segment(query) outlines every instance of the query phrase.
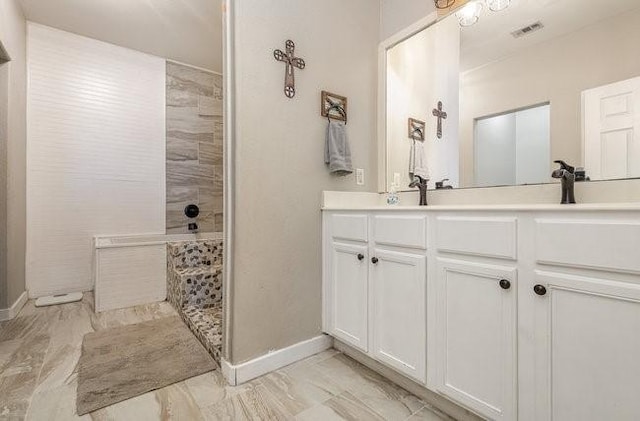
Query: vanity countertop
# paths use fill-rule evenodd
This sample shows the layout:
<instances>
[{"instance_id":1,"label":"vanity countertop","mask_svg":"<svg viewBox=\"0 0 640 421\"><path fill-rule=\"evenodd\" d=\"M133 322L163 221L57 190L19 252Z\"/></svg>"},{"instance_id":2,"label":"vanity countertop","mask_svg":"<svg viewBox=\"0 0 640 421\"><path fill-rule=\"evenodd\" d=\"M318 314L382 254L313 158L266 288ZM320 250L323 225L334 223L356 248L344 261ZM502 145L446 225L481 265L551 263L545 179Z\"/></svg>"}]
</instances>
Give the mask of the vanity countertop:
<instances>
[{"instance_id":1,"label":"vanity countertop","mask_svg":"<svg viewBox=\"0 0 640 421\"><path fill-rule=\"evenodd\" d=\"M423 211L427 212L446 211L551 211L640 211L640 202L634 202L630 203L595 203L573 204L564 205L560 204L510 204L488 205L444 205L422 206L384 205L379 205L329 206L324 206L320 209L324 211L390 211L394 212L411 211Z\"/></svg>"}]
</instances>

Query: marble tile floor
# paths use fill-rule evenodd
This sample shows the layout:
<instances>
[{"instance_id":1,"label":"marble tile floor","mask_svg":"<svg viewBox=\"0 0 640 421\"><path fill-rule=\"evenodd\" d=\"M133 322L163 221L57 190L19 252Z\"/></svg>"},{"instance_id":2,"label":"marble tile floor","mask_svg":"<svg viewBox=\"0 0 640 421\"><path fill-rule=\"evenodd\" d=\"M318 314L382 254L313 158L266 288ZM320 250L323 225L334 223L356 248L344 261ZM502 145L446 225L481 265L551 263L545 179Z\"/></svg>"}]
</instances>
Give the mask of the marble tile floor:
<instances>
[{"instance_id":1,"label":"marble tile floor","mask_svg":"<svg viewBox=\"0 0 640 421\"><path fill-rule=\"evenodd\" d=\"M451 419L367 368L335 350L326 351L237 387L227 385L219 369L125 401L80 417L75 416L77 366L83 334L100 329L162 318L176 314L170 304L166 302L94 314L92 294L87 294L82 302L36 309L31 300L15 320L0 323L0 420L74 420L79 418L89 420L414 420L447 420Z\"/></svg>"}]
</instances>

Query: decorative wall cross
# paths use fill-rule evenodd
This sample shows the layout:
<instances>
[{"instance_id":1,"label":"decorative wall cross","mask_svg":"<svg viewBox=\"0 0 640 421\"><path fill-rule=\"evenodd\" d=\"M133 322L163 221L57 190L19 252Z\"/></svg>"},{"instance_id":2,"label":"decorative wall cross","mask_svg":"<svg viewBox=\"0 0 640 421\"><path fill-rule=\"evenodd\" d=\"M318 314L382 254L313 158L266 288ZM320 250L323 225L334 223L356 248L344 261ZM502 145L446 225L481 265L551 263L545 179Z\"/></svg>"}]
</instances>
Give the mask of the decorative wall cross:
<instances>
[{"instance_id":1,"label":"decorative wall cross","mask_svg":"<svg viewBox=\"0 0 640 421\"><path fill-rule=\"evenodd\" d=\"M306 65L303 59L295 57L295 43L291 40L287 40L285 44L286 48L286 53L278 49L274 51L274 56L277 61L283 62L286 64L285 75L285 82L284 93L289 98L293 98L295 95L295 83L294 66L300 69L304 69Z\"/></svg>"},{"instance_id":2,"label":"decorative wall cross","mask_svg":"<svg viewBox=\"0 0 640 421\"><path fill-rule=\"evenodd\" d=\"M443 111L443 105L441 101L439 101L436 109L433 109L433 116L437 117L438 120L437 125L437 138L442 138L442 121L443 119L447 119L447 113Z\"/></svg>"}]
</instances>

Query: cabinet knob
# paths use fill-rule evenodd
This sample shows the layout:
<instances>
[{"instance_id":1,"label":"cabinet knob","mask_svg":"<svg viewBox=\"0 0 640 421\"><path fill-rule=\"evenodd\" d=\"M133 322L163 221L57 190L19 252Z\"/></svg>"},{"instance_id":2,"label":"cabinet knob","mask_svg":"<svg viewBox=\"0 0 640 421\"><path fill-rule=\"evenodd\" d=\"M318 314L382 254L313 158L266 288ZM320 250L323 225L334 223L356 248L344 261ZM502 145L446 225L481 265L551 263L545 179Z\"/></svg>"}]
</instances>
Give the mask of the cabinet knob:
<instances>
[{"instance_id":1,"label":"cabinet knob","mask_svg":"<svg viewBox=\"0 0 640 421\"><path fill-rule=\"evenodd\" d=\"M538 295L542 296L546 294L547 292L545 286L538 284L533 287L534 292Z\"/></svg>"},{"instance_id":2,"label":"cabinet knob","mask_svg":"<svg viewBox=\"0 0 640 421\"><path fill-rule=\"evenodd\" d=\"M373 257L371 260L371 261L373 264L377 264L379 260L377 257Z\"/></svg>"},{"instance_id":3,"label":"cabinet knob","mask_svg":"<svg viewBox=\"0 0 640 421\"><path fill-rule=\"evenodd\" d=\"M509 280L503 279L499 281L499 284L502 289L506 290L510 289L511 285L511 283Z\"/></svg>"},{"instance_id":4,"label":"cabinet knob","mask_svg":"<svg viewBox=\"0 0 640 421\"><path fill-rule=\"evenodd\" d=\"M358 260L361 261L363 260L365 256L362 254L358 254L357 257Z\"/></svg>"}]
</instances>

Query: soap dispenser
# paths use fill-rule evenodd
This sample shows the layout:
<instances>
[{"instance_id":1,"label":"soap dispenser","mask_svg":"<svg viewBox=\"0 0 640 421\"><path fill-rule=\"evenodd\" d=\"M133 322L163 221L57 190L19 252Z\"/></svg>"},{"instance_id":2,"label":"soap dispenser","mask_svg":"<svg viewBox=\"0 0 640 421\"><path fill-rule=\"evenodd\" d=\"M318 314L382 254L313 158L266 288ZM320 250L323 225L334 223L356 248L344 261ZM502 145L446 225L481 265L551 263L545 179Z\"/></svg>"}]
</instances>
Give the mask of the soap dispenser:
<instances>
[{"instance_id":1,"label":"soap dispenser","mask_svg":"<svg viewBox=\"0 0 640 421\"><path fill-rule=\"evenodd\" d=\"M397 205L399 202L399 197L397 191L397 185L394 183L392 183L389 191L387 194L387 204L390 205Z\"/></svg>"}]
</instances>

